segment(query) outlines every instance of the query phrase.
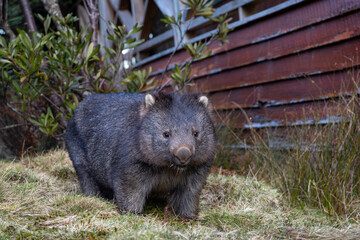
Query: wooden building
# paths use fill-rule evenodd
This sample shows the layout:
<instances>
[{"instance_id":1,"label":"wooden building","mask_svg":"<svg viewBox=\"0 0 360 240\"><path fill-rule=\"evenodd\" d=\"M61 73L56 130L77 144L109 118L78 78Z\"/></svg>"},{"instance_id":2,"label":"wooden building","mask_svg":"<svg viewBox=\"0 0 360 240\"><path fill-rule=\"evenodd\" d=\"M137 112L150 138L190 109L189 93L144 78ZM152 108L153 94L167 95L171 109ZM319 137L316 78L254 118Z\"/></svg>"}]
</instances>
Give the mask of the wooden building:
<instances>
[{"instance_id":1,"label":"wooden building","mask_svg":"<svg viewBox=\"0 0 360 240\"><path fill-rule=\"evenodd\" d=\"M359 54L360 40L360 0L245 0L223 1L215 1L216 15L227 13L233 19L229 27L233 30L228 34L229 43L222 46L215 42L208 47L213 53L208 59L193 62L192 75L195 85L191 90L207 94L220 114L230 111L235 112L233 119L237 127L257 127L326 122L336 120L332 99L358 91L360 58ZM160 78L169 58L179 40L178 32L162 24L160 20L162 13L173 15L184 7L176 0L109 1L117 11L111 17L130 25L137 21L144 23L144 29L139 37L149 40L136 49L137 62L135 67L144 68L152 67L154 77ZM215 26L202 17L192 22L183 42L194 42L209 37ZM174 63L179 64L189 59L185 50L179 50L174 56L170 64L170 70ZM315 112L318 118L314 118Z\"/></svg>"}]
</instances>

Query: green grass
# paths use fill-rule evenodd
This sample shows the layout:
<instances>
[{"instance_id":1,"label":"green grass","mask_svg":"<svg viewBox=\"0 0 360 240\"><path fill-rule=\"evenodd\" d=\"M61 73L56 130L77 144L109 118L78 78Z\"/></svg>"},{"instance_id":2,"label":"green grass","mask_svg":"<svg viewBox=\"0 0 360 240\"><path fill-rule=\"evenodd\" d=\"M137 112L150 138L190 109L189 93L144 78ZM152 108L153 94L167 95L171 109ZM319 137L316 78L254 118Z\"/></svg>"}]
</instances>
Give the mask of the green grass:
<instances>
[{"instance_id":1,"label":"green grass","mask_svg":"<svg viewBox=\"0 0 360 240\"><path fill-rule=\"evenodd\" d=\"M347 99L341 99L338 104L337 114L342 117L342 121L325 125L311 125L285 128L288 132L292 132L292 136L288 137L287 142L292 144L293 148L280 150L272 148L270 144L276 134L276 130L268 133L265 137L260 135L253 131L254 142L258 144L259 148L250 150L250 156L255 160L258 176L268 181L273 185L278 187L281 191L293 204L301 206L310 206L318 208L328 214L348 218L360 219L360 100L357 95Z\"/></svg>"},{"instance_id":2,"label":"green grass","mask_svg":"<svg viewBox=\"0 0 360 240\"><path fill-rule=\"evenodd\" d=\"M257 178L264 181L277 188L280 192L293 206L317 208L327 215L343 218L360 220L360 96L359 77L355 75L353 82L354 90L352 94L325 101L328 118L324 121L323 116L319 118L319 112L308 112L303 124L287 124L291 122L284 121L282 126L277 128L272 127L258 129L249 127L248 129L238 129L231 127L231 113L223 119L224 124L218 128L217 135L220 143L214 166L226 172L236 172L244 176L250 171L254 172ZM248 124L250 127L252 121L248 120ZM233 146L242 146L239 149ZM241 114L247 114L243 110ZM313 114L312 119L308 119Z\"/></svg>"},{"instance_id":3,"label":"green grass","mask_svg":"<svg viewBox=\"0 0 360 240\"><path fill-rule=\"evenodd\" d=\"M165 213L163 207L155 205L147 207L145 213L141 215L127 214L119 214L114 203L95 197L87 197L81 194L72 165L65 151L60 150L33 157L26 157L16 162L0 160L0 239L337 239L355 239L360 238L360 231L359 222L353 219L343 219L336 217L330 217L324 214L319 210L308 208L295 208L285 201L278 190L258 180L254 176L242 177L234 175L211 174L201 197L201 212L197 221L184 222L171 215Z\"/></svg>"}]
</instances>

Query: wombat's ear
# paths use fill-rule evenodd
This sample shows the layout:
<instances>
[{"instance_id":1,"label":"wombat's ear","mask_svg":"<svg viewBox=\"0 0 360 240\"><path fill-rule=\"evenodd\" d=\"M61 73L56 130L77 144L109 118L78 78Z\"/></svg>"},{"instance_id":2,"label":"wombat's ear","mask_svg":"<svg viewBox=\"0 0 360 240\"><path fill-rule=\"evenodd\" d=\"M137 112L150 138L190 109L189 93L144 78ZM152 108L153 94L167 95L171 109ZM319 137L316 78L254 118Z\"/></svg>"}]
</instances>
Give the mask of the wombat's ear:
<instances>
[{"instance_id":1,"label":"wombat's ear","mask_svg":"<svg viewBox=\"0 0 360 240\"><path fill-rule=\"evenodd\" d=\"M140 112L140 118L143 118L148 111L155 103L155 98L154 96L150 94L146 94L145 97L143 104L141 104L140 110L139 114Z\"/></svg>"},{"instance_id":2,"label":"wombat's ear","mask_svg":"<svg viewBox=\"0 0 360 240\"><path fill-rule=\"evenodd\" d=\"M213 112L213 108L208 98L209 97L204 96L200 96L198 99L199 103L202 104L203 104L203 106L207 109L208 113L212 114Z\"/></svg>"},{"instance_id":3,"label":"wombat's ear","mask_svg":"<svg viewBox=\"0 0 360 240\"><path fill-rule=\"evenodd\" d=\"M207 97L206 96L202 96L199 98L199 102L203 104L204 104L205 107L208 107L209 101Z\"/></svg>"},{"instance_id":4,"label":"wombat's ear","mask_svg":"<svg viewBox=\"0 0 360 240\"><path fill-rule=\"evenodd\" d=\"M154 95L153 97L151 94L146 94L145 99L145 107L148 108L154 105L155 101Z\"/></svg>"}]
</instances>

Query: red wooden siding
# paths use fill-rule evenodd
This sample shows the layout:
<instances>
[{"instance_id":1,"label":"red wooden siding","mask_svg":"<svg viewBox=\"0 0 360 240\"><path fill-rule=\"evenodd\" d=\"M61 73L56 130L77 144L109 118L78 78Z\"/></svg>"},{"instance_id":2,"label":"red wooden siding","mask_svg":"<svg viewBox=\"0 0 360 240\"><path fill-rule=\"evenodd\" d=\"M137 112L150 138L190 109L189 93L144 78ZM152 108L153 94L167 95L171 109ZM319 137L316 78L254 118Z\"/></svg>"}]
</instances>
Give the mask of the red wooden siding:
<instances>
[{"instance_id":1,"label":"red wooden siding","mask_svg":"<svg viewBox=\"0 0 360 240\"><path fill-rule=\"evenodd\" d=\"M220 47L217 42L208 47L214 52L209 58L201 61L194 62L192 66L192 75L195 85L191 90L208 94L215 108L222 114L227 111L241 109L235 117L237 127L247 126L249 118L254 125L263 126L267 124L276 125L312 121L315 111L323 120L332 115L333 104L325 101L346 94L352 93L359 85L354 84L354 80L360 80L360 0L317 0L315 1L303 1L279 12L274 13L252 21L245 21L229 34L230 43ZM141 67L153 67L153 76L159 80L168 60L169 55L147 63ZM175 54L171 64L185 62L188 58L186 51L182 50Z\"/></svg>"}]
</instances>

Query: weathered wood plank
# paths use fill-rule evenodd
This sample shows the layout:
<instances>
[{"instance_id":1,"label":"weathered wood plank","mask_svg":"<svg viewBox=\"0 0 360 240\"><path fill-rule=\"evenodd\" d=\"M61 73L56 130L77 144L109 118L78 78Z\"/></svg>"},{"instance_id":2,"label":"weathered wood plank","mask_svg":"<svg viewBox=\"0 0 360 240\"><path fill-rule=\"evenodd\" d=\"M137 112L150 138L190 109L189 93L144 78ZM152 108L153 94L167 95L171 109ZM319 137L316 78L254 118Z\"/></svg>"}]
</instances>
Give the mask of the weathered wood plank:
<instances>
[{"instance_id":1,"label":"weathered wood plank","mask_svg":"<svg viewBox=\"0 0 360 240\"><path fill-rule=\"evenodd\" d=\"M212 103L215 109L255 108L297 103L311 101L327 99L342 95L356 92L360 83L360 79L355 78L360 75L360 70L355 69L351 69L338 72L329 72L331 73L300 78L274 82L250 87L237 88L231 90L212 93L209 96Z\"/></svg>"},{"instance_id":2,"label":"weathered wood plank","mask_svg":"<svg viewBox=\"0 0 360 240\"><path fill-rule=\"evenodd\" d=\"M194 62L192 66L196 87L190 90L208 93L211 102L221 117L227 119L229 111L233 111L231 118L234 127L271 127L289 125L324 123L337 119L339 109L338 103L331 101L347 94L358 93L360 70L360 24L360 0L318 0L316 1L304 1L285 10L272 15L263 16L260 21L248 18L238 22L238 28L229 35L230 43L223 46L215 44L208 46L214 52L211 57L202 61ZM154 76L159 77L168 60L165 56L164 58L141 66L152 66ZM184 62L188 57L185 51L180 51L175 55L171 64ZM353 79L358 81L355 85Z\"/></svg>"},{"instance_id":3,"label":"weathered wood plank","mask_svg":"<svg viewBox=\"0 0 360 240\"><path fill-rule=\"evenodd\" d=\"M165 42L169 40L173 37L173 30L169 30L165 32L151 39L150 39L136 48L136 51L139 52L143 51L151 47L154 47Z\"/></svg>"},{"instance_id":4,"label":"weathered wood plank","mask_svg":"<svg viewBox=\"0 0 360 240\"><path fill-rule=\"evenodd\" d=\"M215 17L217 17L231 11L238 9L238 8L251 2L253 2L253 0L234 0L227 3L216 9L213 15ZM190 22L192 23L191 24L189 28L190 31L197 28L202 27L200 26L204 25L209 22L209 20L203 17L199 17ZM186 25L189 24L188 22L184 24Z\"/></svg>"},{"instance_id":5,"label":"weathered wood plank","mask_svg":"<svg viewBox=\"0 0 360 240\"><path fill-rule=\"evenodd\" d=\"M217 53L229 51L236 48L264 41L281 36L300 29L332 18L360 8L360 1L354 0L346 0L342 1L332 0L319 0L315 1L306 1L294 9L282 12L276 15L268 16L266 20L252 22L242 25L228 36L230 43L220 47L218 43L214 43L209 46L209 49L213 51L213 55L216 55ZM155 73L160 73L168 61L167 56L164 57L153 62L150 62L141 66L146 68L151 65ZM171 64L178 63L178 64L188 59L188 57L185 51L179 51L174 57Z\"/></svg>"},{"instance_id":6,"label":"weathered wood plank","mask_svg":"<svg viewBox=\"0 0 360 240\"><path fill-rule=\"evenodd\" d=\"M356 0L344 0L340 1L336 0L317 0L315 1L305 1L303 4L297 5L293 8L273 15L265 15L266 17L260 21L250 22L248 24L242 25L229 35L229 44L221 46L215 42L208 48L213 50L213 54L224 51L228 51L232 49L264 41L281 36L308 26L342 15L360 8L360 1Z\"/></svg>"},{"instance_id":7,"label":"weathered wood plank","mask_svg":"<svg viewBox=\"0 0 360 240\"><path fill-rule=\"evenodd\" d=\"M159 44L172 38L173 36L173 30L171 30L167 32L146 42L137 48L136 51L139 52L144 51ZM223 14L229 11L233 10L250 2L254 0L236 0L228 3L216 9L216 10L214 14L215 17ZM156 3L161 11L166 14L173 17L174 13L170 11L177 6L173 3L173 2L165 0L155 0ZM191 24L189 28L190 32L193 29L197 28L206 23L210 21L209 20L202 17L200 17L191 22ZM188 26L189 22L185 22L183 28L184 29L188 29L187 24ZM170 3L170 8L169 6Z\"/></svg>"},{"instance_id":8,"label":"weathered wood plank","mask_svg":"<svg viewBox=\"0 0 360 240\"><path fill-rule=\"evenodd\" d=\"M267 10L266 13L261 12L253 15L242 20L229 24L229 29L234 29L239 27L240 26L245 25L251 22L258 20L267 16L291 7L301 3L307 0L290 0L286 2L278 5L272 8ZM136 64L136 67L142 66L156 60L159 60L165 56L170 54L174 51L174 47L169 49L165 50L164 51L149 57ZM193 42L208 38L213 34L215 33L216 29L206 33L202 34L189 40L189 42Z\"/></svg>"},{"instance_id":9,"label":"weathered wood plank","mask_svg":"<svg viewBox=\"0 0 360 240\"><path fill-rule=\"evenodd\" d=\"M339 120L340 104L337 100L332 101L325 101L307 102L295 104L269 107L267 108L246 109L240 110L239 108L231 111L215 111L215 121L219 124L223 124L235 128L250 128L279 127L283 126L296 125L319 124L324 124Z\"/></svg>"},{"instance_id":10,"label":"weathered wood plank","mask_svg":"<svg viewBox=\"0 0 360 240\"><path fill-rule=\"evenodd\" d=\"M245 87L284 79L300 77L307 75L312 75L324 72L331 72L351 67L360 65L359 51L360 39L359 37L353 39L334 44L329 45L286 57L270 61L261 62L256 64L249 65L245 67L226 71L201 78L194 81L198 91L205 92L210 92L241 87Z\"/></svg>"},{"instance_id":11,"label":"weathered wood plank","mask_svg":"<svg viewBox=\"0 0 360 240\"><path fill-rule=\"evenodd\" d=\"M192 71L191 76L193 78L215 74L221 74L221 72L226 70L247 65L254 63L258 63L292 54L298 54L303 51L352 38L360 35L360 25L358 24L360 17L360 10L346 15L340 18L335 18L325 22L312 26L303 29L289 34L282 37L240 48L231 51L218 54L201 61L196 62L192 64ZM197 87L201 90L201 86Z\"/></svg>"},{"instance_id":12,"label":"weathered wood plank","mask_svg":"<svg viewBox=\"0 0 360 240\"><path fill-rule=\"evenodd\" d=\"M254 63L270 60L318 47L352 38L360 35L360 24L358 24L360 19L360 10L347 15L314 25L310 26L283 36L282 37L236 49L232 51L218 54L204 60L196 62L192 66L192 77L197 77L207 75L216 72L223 71L227 69L239 67Z\"/></svg>"}]
</instances>

